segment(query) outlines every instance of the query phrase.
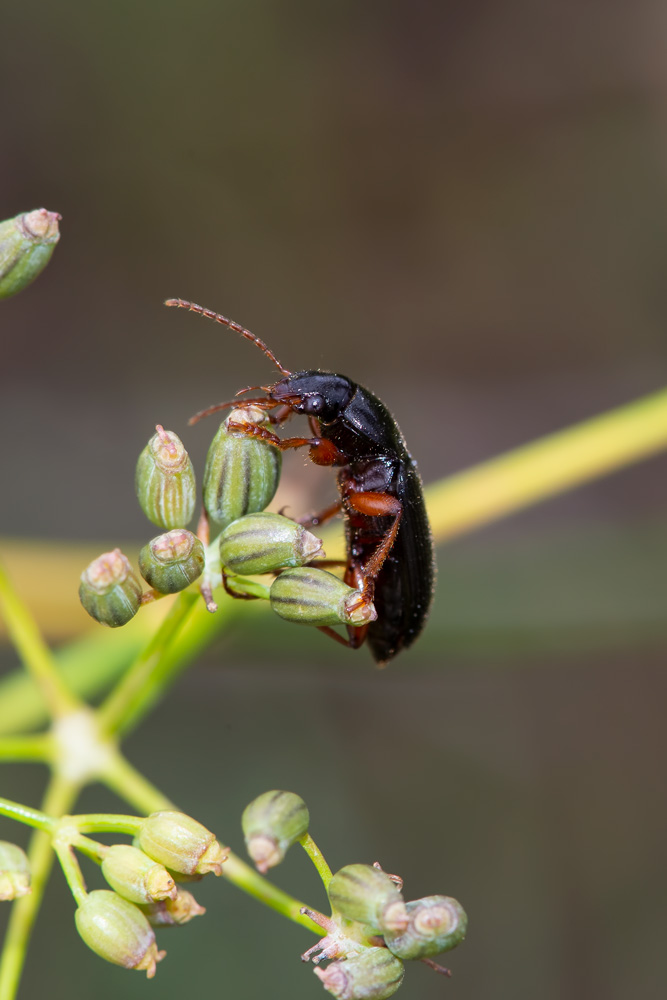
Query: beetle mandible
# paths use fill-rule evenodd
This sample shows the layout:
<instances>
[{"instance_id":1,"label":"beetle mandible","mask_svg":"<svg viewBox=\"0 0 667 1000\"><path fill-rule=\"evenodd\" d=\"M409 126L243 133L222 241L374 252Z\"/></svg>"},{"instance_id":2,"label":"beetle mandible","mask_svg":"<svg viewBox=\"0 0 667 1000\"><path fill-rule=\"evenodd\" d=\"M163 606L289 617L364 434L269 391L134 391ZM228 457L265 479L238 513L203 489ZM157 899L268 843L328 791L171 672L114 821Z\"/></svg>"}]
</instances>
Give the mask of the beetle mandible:
<instances>
[{"instance_id":1,"label":"beetle mandible","mask_svg":"<svg viewBox=\"0 0 667 1000\"><path fill-rule=\"evenodd\" d=\"M413 642L422 631L430 609L435 574L434 553L420 476L395 419L377 396L345 376L318 370L288 371L261 339L230 319L190 301L168 298L165 305L187 309L232 329L259 347L276 366L283 377L270 386L259 386L267 395L258 399L220 403L198 413L191 422L228 407L258 406L270 413L270 423L279 425L294 413L307 415L312 436L283 438L256 424L239 424L238 430L264 439L281 450L308 446L312 462L337 467L340 500L308 523L315 526L342 511L345 519L347 557L344 581L359 590L359 602L374 603L378 619L361 627L348 626L347 640L327 625L320 629L350 648L358 648L366 640L378 665L383 665Z\"/></svg>"}]
</instances>

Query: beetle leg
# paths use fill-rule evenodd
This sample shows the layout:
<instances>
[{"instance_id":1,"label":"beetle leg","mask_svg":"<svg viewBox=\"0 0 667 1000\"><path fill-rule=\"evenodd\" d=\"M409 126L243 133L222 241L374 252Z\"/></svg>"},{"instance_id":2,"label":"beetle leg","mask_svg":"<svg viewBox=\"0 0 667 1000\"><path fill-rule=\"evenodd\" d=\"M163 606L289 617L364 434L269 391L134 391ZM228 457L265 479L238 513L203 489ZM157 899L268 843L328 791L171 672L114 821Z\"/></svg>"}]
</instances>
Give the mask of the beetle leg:
<instances>
[{"instance_id":1,"label":"beetle leg","mask_svg":"<svg viewBox=\"0 0 667 1000\"><path fill-rule=\"evenodd\" d=\"M317 515L306 515L300 518L296 519L299 524L310 529L326 522L335 516L342 510L343 502L340 499Z\"/></svg>"},{"instance_id":2,"label":"beetle leg","mask_svg":"<svg viewBox=\"0 0 667 1000\"><path fill-rule=\"evenodd\" d=\"M348 626L348 636L347 638L337 632L330 626L318 626L318 630L322 632L347 648L356 649L362 645L366 637L368 625L358 627Z\"/></svg>"},{"instance_id":3,"label":"beetle leg","mask_svg":"<svg viewBox=\"0 0 667 1000\"><path fill-rule=\"evenodd\" d=\"M378 546L368 560L354 573L355 567L349 567L361 584L359 600L365 602L372 600L375 581L394 543L399 527L403 510L401 502L395 497L385 493L360 492L349 494L346 498L346 505L357 512L371 517L386 516L394 515L394 521Z\"/></svg>"},{"instance_id":4,"label":"beetle leg","mask_svg":"<svg viewBox=\"0 0 667 1000\"><path fill-rule=\"evenodd\" d=\"M227 425L228 430L259 438L268 442L281 450L303 447L310 447L310 459L316 464L323 465L348 465L348 459L330 440L321 438L281 438L266 428L256 424L241 424L230 420Z\"/></svg>"}]
</instances>

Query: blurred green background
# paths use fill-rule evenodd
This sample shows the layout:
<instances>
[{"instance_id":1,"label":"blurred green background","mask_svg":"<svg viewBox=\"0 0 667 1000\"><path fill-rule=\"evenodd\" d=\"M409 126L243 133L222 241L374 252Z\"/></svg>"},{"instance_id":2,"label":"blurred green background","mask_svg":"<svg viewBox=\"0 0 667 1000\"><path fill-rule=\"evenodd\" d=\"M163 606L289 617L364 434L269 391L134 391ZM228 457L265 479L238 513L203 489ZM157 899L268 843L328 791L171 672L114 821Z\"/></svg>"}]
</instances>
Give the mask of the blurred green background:
<instances>
[{"instance_id":1,"label":"blurred green background","mask_svg":"<svg viewBox=\"0 0 667 1000\"><path fill-rule=\"evenodd\" d=\"M287 367L336 369L370 387L393 409L427 482L658 388L664 383L667 232L667 16L659 0L362 3L336 2L24 2L0 9L0 218L41 206L63 213L62 240L48 269L31 290L1 305L0 320L0 422L4 432L0 496L0 535L96 544L143 543L151 533L132 498L133 462L158 421L179 432L200 464L214 427L185 427L190 413L273 376L267 361L246 342L196 318L163 310L162 299L182 295L223 311L265 338ZM298 790L310 804L313 834L332 865L375 860L404 876L408 898L440 891L459 897L470 915L469 939L451 956L452 982L411 966L400 996L577 1000L664 997L667 874L665 784L667 463L659 457L441 548L436 608L422 641L379 674L368 657L248 611L126 744L131 760L180 804L240 850L239 814L251 797L273 786ZM100 962L74 936L71 898L56 877L34 940L21 996L180 997L194 988L201 995L314 997L322 988L298 959L310 937L225 885L203 883L207 917L162 938L169 955L153 984ZM305 511L332 495L332 480L297 456L288 463L287 489ZM317 906L325 902L305 856L291 855L274 880ZM37 805L44 775L29 766L3 769L3 795ZM110 796L92 789L81 808L116 808ZM76 603L76 572L60 583Z\"/></svg>"}]
</instances>

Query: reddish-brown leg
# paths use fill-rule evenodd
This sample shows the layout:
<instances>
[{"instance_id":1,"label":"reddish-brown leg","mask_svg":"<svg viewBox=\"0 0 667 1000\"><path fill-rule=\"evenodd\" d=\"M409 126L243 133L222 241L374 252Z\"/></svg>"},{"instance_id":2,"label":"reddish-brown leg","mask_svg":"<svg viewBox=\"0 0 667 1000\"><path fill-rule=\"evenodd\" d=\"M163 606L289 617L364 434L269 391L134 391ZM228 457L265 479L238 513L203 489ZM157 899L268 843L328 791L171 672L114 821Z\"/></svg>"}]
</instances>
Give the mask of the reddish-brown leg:
<instances>
[{"instance_id":1,"label":"reddish-brown leg","mask_svg":"<svg viewBox=\"0 0 667 1000\"><path fill-rule=\"evenodd\" d=\"M340 499L317 515L307 515L297 519L298 523L309 529L325 523L335 516L342 510L343 502Z\"/></svg>"}]
</instances>

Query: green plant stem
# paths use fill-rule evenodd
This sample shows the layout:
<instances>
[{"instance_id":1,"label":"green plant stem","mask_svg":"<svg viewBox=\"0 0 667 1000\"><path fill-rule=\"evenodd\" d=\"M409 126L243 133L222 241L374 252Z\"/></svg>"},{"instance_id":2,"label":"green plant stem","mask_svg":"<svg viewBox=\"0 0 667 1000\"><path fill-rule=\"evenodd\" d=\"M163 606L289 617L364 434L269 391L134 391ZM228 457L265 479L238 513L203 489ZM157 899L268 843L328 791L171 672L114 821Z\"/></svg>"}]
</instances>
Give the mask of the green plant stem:
<instances>
[{"instance_id":1,"label":"green plant stem","mask_svg":"<svg viewBox=\"0 0 667 1000\"><path fill-rule=\"evenodd\" d=\"M228 857L222 866L222 876L245 892L290 920L316 933L322 934L321 928L316 927L307 915L300 913L301 909L305 904L277 888L257 873L234 853L230 851Z\"/></svg>"},{"instance_id":2,"label":"green plant stem","mask_svg":"<svg viewBox=\"0 0 667 1000\"><path fill-rule=\"evenodd\" d=\"M78 703L66 686L57 670L55 662L31 614L12 586L0 563L0 608L3 612L9 634L23 662L41 689L50 713L54 718L78 708Z\"/></svg>"},{"instance_id":3,"label":"green plant stem","mask_svg":"<svg viewBox=\"0 0 667 1000\"><path fill-rule=\"evenodd\" d=\"M87 894L83 876L77 860L69 843L58 843L56 839L53 846L69 887L78 906L82 905L86 898Z\"/></svg>"},{"instance_id":4,"label":"green plant stem","mask_svg":"<svg viewBox=\"0 0 667 1000\"><path fill-rule=\"evenodd\" d=\"M38 913L51 869L53 858L50 835L40 830L33 834L28 852L32 875L32 892L18 900L13 905L0 962L0 1000L14 1000L18 987L32 929ZM56 816L62 816L70 811L79 793L80 786L56 775L51 780L47 789L42 806L44 813Z\"/></svg>"},{"instance_id":5,"label":"green plant stem","mask_svg":"<svg viewBox=\"0 0 667 1000\"><path fill-rule=\"evenodd\" d=\"M110 789L140 812L148 814L159 810L176 808L173 804L153 785L138 771L134 768L119 751L113 755L111 763L104 773L100 777Z\"/></svg>"},{"instance_id":6,"label":"green plant stem","mask_svg":"<svg viewBox=\"0 0 667 1000\"><path fill-rule=\"evenodd\" d=\"M70 817L72 825L76 827L81 833L94 833L105 832L126 834L132 836L138 833L144 818L140 816L100 813L90 813Z\"/></svg>"},{"instance_id":7,"label":"green plant stem","mask_svg":"<svg viewBox=\"0 0 667 1000\"><path fill-rule=\"evenodd\" d=\"M0 738L0 761L31 761L46 762L51 760L53 755L53 741L49 735L26 735Z\"/></svg>"},{"instance_id":8,"label":"green plant stem","mask_svg":"<svg viewBox=\"0 0 667 1000\"><path fill-rule=\"evenodd\" d=\"M178 595L155 635L134 662L126 674L98 711L98 721L102 732L108 735L123 733L133 726L157 700L169 682L169 672L164 670L164 653L168 651L175 636L190 613L199 596L195 593L186 592Z\"/></svg>"},{"instance_id":9,"label":"green plant stem","mask_svg":"<svg viewBox=\"0 0 667 1000\"><path fill-rule=\"evenodd\" d=\"M667 389L518 448L437 483L426 490L429 515L435 540L439 543L650 456L667 448Z\"/></svg>"},{"instance_id":10,"label":"green plant stem","mask_svg":"<svg viewBox=\"0 0 667 1000\"><path fill-rule=\"evenodd\" d=\"M324 885L326 891L332 878L332 872L322 853L308 832L299 841L299 842L315 867Z\"/></svg>"},{"instance_id":11,"label":"green plant stem","mask_svg":"<svg viewBox=\"0 0 667 1000\"><path fill-rule=\"evenodd\" d=\"M50 816L43 812L12 801L4 798L0 798L0 814L40 830L51 832L54 828L57 821Z\"/></svg>"}]
</instances>

